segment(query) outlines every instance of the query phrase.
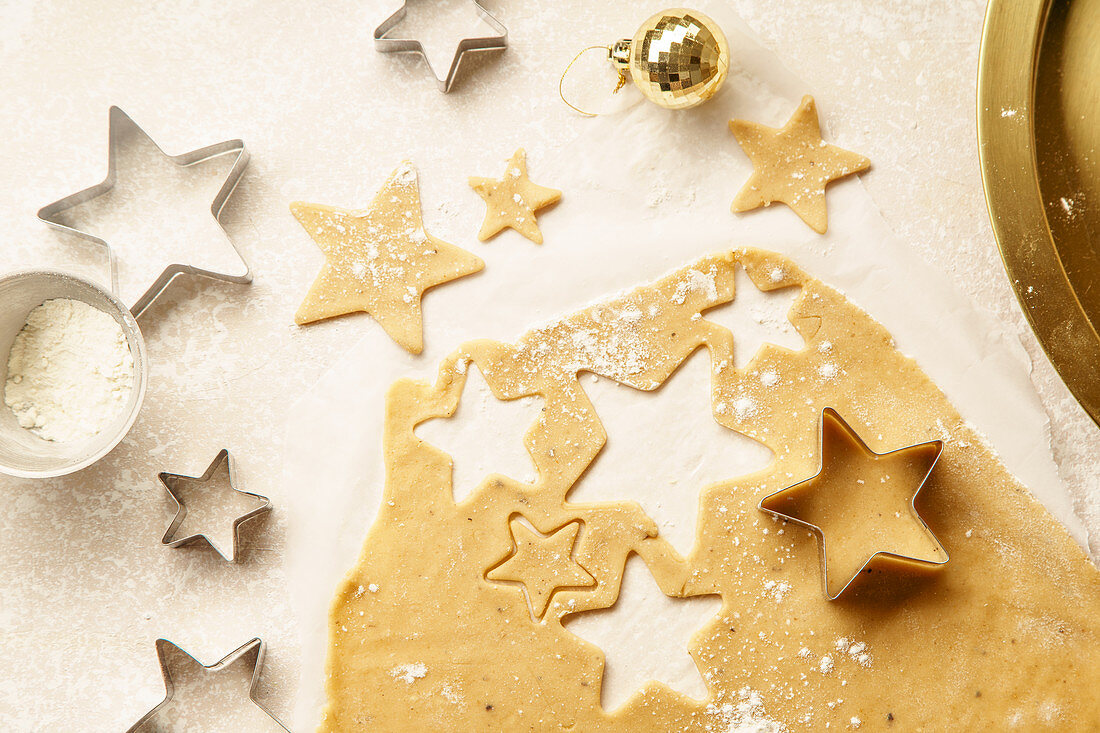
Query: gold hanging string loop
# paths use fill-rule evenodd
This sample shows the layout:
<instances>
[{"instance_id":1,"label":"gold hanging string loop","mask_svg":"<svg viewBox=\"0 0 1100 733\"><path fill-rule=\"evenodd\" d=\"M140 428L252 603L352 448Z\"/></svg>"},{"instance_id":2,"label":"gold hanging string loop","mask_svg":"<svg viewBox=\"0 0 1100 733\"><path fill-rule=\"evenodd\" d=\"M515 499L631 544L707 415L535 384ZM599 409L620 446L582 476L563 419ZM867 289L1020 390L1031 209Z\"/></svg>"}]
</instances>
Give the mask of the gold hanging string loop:
<instances>
[{"instance_id":1,"label":"gold hanging string loop","mask_svg":"<svg viewBox=\"0 0 1100 733\"><path fill-rule=\"evenodd\" d=\"M585 48L578 52L569 63L559 78L559 95L563 102L571 108L581 114L587 117L596 117L599 113L589 112L578 107L565 98L563 90L563 85L565 77L573 66L582 55L589 51L598 49L607 52L609 55L611 51L610 47L601 45L594 45ZM615 91L621 88L626 81L620 73L620 79Z\"/></svg>"}]
</instances>

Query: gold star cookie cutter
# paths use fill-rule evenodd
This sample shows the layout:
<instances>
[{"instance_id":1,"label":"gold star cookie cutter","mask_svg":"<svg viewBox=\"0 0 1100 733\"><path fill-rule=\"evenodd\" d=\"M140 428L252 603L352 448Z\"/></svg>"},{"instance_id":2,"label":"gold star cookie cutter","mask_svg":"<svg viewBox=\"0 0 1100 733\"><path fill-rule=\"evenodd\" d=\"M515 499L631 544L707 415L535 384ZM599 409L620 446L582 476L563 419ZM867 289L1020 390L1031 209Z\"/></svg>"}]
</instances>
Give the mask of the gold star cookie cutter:
<instances>
[{"instance_id":1,"label":"gold star cookie cutter","mask_svg":"<svg viewBox=\"0 0 1100 733\"><path fill-rule=\"evenodd\" d=\"M193 166L223 155L235 155L231 168L210 207L211 214L222 229L221 214L227 201L234 191L249 161L249 154L242 140L233 139L174 156L167 155L158 144L119 107L111 106L109 110L108 154L108 174L102 182L40 208L36 217L51 227L99 244L106 249L108 255L112 293L120 294L117 262L114 250L106 240L88 231L67 224L63 215L66 211L107 193L114 188L117 179L116 162L117 151L129 135L137 135L147 139L160 155L181 168ZM131 313L137 318L161 294L176 275L193 274L234 283L247 284L252 280L251 269L240 251L226 233L226 240L236 253L244 267L243 274L220 273L183 263L169 265L130 307Z\"/></svg>"},{"instance_id":2,"label":"gold star cookie cutter","mask_svg":"<svg viewBox=\"0 0 1100 733\"><path fill-rule=\"evenodd\" d=\"M223 672L234 665L251 663L252 670L248 693L248 700L267 715L278 729L289 733L289 729L265 706L257 699L257 689L266 650L266 644L257 636L213 664L205 665L173 642L163 638L157 639L155 644L165 687L165 698L135 723L127 729L127 733L151 732L163 729L157 723L162 712L169 708L176 694L176 683L172 674L174 667L178 673L180 664L200 670L203 677Z\"/></svg>"},{"instance_id":3,"label":"gold star cookie cutter","mask_svg":"<svg viewBox=\"0 0 1100 733\"><path fill-rule=\"evenodd\" d=\"M161 544L171 548L178 548L201 540L205 542L226 561L236 563L239 555L239 528L241 524L271 510L272 504L267 497L237 489L233 479L232 466L228 450L222 449L202 475L198 477L193 477L165 472L158 473L158 478L177 508L172 521L161 539ZM197 532L178 538L174 536L184 522L187 514L187 508L180 491L180 485L185 483L200 484L210 484L214 479L214 475L224 472L229 489L233 492L256 500L258 506L233 519L231 530L231 546L229 555L205 532Z\"/></svg>"},{"instance_id":4,"label":"gold star cookie cutter","mask_svg":"<svg viewBox=\"0 0 1100 733\"><path fill-rule=\"evenodd\" d=\"M441 77L432 65L420 39L405 37L394 37L387 35L398 26L407 14L407 2L403 2L400 7L373 31L374 48L380 53L417 53L422 56L440 91L446 93L450 91L462 60L466 53L503 50L507 47L508 29L492 15L476 0L471 0L475 10L484 22L494 31L494 35L463 38L457 45L446 75Z\"/></svg>"},{"instance_id":5,"label":"gold star cookie cutter","mask_svg":"<svg viewBox=\"0 0 1100 733\"><path fill-rule=\"evenodd\" d=\"M820 468L814 476L763 497L758 503L758 509L785 521L797 523L809 529L818 539L823 591L829 601L835 600L848 591L863 574L885 564L914 571L938 570L950 560L949 555L923 519L916 506L916 501L938 461L944 446L941 440L917 443L882 453L875 453L833 407L822 409L819 426L819 449ZM830 555L823 527L793 514L797 511L799 495L811 493L826 476L830 466L830 456L838 441L846 443L846 448L856 451L871 463L906 460L918 466L919 481L906 502L910 517L914 521L911 531L927 540L928 553L920 554L899 551L895 548L878 546L865 554L866 558L835 592L836 583L830 583Z\"/></svg>"}]
</instances>

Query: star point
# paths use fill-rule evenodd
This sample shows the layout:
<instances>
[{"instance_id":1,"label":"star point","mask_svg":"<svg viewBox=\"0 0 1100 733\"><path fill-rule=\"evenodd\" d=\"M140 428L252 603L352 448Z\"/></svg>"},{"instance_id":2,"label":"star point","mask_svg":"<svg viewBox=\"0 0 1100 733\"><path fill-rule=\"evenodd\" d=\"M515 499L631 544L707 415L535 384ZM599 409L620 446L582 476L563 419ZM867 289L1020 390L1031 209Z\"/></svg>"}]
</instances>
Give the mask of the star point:
<instances>
[{"instance_id":1,"label":"star point","mask_svg":"<svg viewBox=\"0 0 1100 733\"><path fill-rule=\"evenodd\" d=\"M322 205L294 202L290 210L325 255L325 262L295 315L295 323L301 325L354 312L365 312L372 316L394 341L413 354L421 353L423 346L421 299L427 289L483 270L484 262L473 254L430 235L424 230L416 170L406 161L392 174L366 210L356 211Z\"/></svg>"},{"instance_id":2,"label":"star point","mask_svg":"<svg viewBox=\"0 0 1100 733\"><path fill-rule=\"evenodd\" d=\"M514 545L512 552L485 573L488 580L521 583L525 590L532 619L541 619L545 613L555 592L564 588L590 587L596 585L596 581L574 557L574 547L582 522L575 520L557 528L545 535L517 518L509 523Z\"/></svg>"},{"instance_id":3,"label":"star point","mask_svg":"<svg viewBox=\"0 0 1100 733\"><path fill-rule=\"evenodd\" d=\"M759 508L782 519L802 524L817 534L827 598L835 601L865 569L880 557L926 568L940 566L948 562L948 554L917 511L915 501L937 462L943 446L942 441L930 441L879 454L869 448L850 425L832 408L822 411L820 434L820 470L812 477L760 499Z\"/></svg>"},{"instance_id":4,"label":"star point","mask_svg":"<svg viewBox=\"0 0 1100 733\"><path fill-rule=\"evenodd\" d=\"M863 156L828 143L822 139L815 103L811 96L806 95L797 110L782 128L776 129L752 121L736 119L729 122L729 128L753 164L753 173L737 194L731 206L732 212L741 213L778 202L786 204L809 226L821 235L827 230L826 187L834 181L867 169L871 162Z\"/></svg>"},{"instance_id":5,"label":"star point","mask_svg":"<svg viewBox=\"0 0 1100 733\"><path fill-rule=\"evenodd\" d=\"M543 237L537 222L536 212L559 201L561 197L561 191L535 184L528 178L524 148L519 148L508 162L505 174L501 179L470 177L469 184L486 202L486 213L478 238L483 242L497 235L506 228L511 228L535 243L543 244Z\"/></svg>"}]
</instances>

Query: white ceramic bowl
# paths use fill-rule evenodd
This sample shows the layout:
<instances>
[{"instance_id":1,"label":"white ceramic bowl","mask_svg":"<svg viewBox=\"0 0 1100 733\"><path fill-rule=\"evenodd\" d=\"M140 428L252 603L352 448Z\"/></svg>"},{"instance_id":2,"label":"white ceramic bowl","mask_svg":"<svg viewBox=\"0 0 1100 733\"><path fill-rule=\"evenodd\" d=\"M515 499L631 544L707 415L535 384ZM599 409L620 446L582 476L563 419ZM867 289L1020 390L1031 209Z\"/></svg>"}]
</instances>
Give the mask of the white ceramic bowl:
<instances>
[{"instance_id":1,"label":"white ceramic bowl","mask_svg":"<svg viewBox=\"0 0 1100 733\"><path fill-rule=\"evenodd\" d=\"M36 270L16 272L0 278L0 394L6 381L8 357L14 338L22 328L30 311L49 299L60 298L80 300L108 314L118 322L127 340L134 363L134 382L129 402L116 418L97 434L86 439L66 442L49 441L20 426L13 412L0 399L0 472L19 477L41 478L59 476L85 468L109 453L125 436L135 421L144 397L149 370L143 338L135 319L127 307L108 291L91 281L64 272Z\"/></svg>"}]
</instances>

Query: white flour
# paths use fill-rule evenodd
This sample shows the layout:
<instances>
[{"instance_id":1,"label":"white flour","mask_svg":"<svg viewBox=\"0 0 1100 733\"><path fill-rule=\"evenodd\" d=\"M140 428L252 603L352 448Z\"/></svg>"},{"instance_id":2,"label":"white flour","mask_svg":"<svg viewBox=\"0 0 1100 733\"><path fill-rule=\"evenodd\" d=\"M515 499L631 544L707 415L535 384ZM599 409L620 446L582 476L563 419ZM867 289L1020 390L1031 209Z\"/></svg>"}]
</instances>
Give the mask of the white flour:
<instances>
[{"instance_id":1,"label":"white flour","mask_svg":"<svg viewBox=\"0 0 1100 733\"><path fill-rule=\"evenodd\" d=\"M134 367L132 355L121 327L111 316L83 302L69 299L51 299L29 312L26 323L14 340L9 357L4 399L22 426L48 440L63 442L87 438L101 431L127 404L132 390Z\"/></svg>"}]
</instances>

